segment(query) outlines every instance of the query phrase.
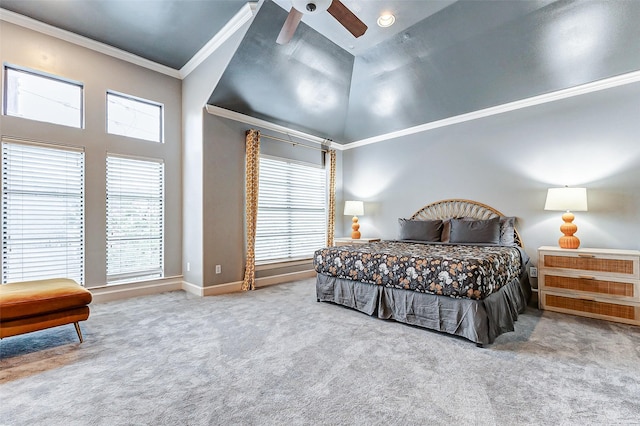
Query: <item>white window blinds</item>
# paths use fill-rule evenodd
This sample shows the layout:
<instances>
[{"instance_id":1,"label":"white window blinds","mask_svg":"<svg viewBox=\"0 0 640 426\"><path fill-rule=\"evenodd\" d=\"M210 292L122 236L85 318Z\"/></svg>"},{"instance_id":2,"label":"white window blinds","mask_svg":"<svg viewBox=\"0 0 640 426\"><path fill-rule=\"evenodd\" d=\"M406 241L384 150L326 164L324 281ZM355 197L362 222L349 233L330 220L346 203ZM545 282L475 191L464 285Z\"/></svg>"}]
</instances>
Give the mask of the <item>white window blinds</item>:
<instances>
[{"instance_id":1,"label":"white window blinds","mask_svg":"<svg viewBox=\"0 0 640 426\"><path fill-rule=\"evenodd\" d=\"M2 139L2 224L2 283L18 281L62 277L71 278L84 285L84 151L46 145L24 143Z\"/></svg>"},{"instance_id":2,"label":"white window blinds","mask_svg":"<svg viewBox=\"0 0 640 426\"><path fill-rule=\"evenodd\" d=\"M258 211L255 248L256 262L311 258L315 250L324 246L326 237L326 172L322 168L261 156L260 161Z\"/></svg>"},{"instance_id":3,"label":"white window blinds","mask_svg":"<svg viewBox=\"0 0 640 426\"><path fill-rule=\"evenodd\" d=\"M150 161L112 156L107 157L107 283L112 284L147 279L163 277L163 256L164 170L164 163L157 161Z\"/></svg>"}]
</instances>

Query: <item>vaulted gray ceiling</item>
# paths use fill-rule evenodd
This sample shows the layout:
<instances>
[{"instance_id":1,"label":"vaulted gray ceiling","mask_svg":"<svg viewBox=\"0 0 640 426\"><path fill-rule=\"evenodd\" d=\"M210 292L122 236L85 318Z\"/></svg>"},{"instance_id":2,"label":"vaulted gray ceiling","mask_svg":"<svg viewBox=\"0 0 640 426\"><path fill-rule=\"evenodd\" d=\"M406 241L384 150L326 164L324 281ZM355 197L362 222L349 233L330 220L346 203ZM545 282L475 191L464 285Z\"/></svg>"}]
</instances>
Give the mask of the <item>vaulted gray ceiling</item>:
<instances>
[{"instance_id":1,"label":"vaulted gray ceiling","mask_svg":"<svg viewBox=\"0 0 640 426\"><path fill-rule=\"evenodd\" d=\"M367 33L356 41L330 16L305 17L291 42L284 46L276 45L275 39L287 15L290 0L265 0L260 6L244 39L209 100L210 104L343 143L381 135L453 116L590 82L640 69L640 0L458 0L341 0L369 26ZM184 66L248 1L242 0L0 0L0 7L106 44L178 70ZM375 16L384 9L397 13L397 24L387 30L376 27Z\"/></svg>"},{"instance_id":2,"label":"vaulted gray ceiling","mask_svg":"<svg viewBox=\"0 0 640 426\"><path fill-rule=\"evenodd\" d=\"M484 0L458 1L395 35L353 56L302 22L290 44L282 46L274 42L288 12L267 0L260 7L245 37L209 100L210 104L339 142L346 143L391 132L461 114L575 86L640 69L640 1L582 1L574 0L502 1Z\"/></svg>"}]
</instances>

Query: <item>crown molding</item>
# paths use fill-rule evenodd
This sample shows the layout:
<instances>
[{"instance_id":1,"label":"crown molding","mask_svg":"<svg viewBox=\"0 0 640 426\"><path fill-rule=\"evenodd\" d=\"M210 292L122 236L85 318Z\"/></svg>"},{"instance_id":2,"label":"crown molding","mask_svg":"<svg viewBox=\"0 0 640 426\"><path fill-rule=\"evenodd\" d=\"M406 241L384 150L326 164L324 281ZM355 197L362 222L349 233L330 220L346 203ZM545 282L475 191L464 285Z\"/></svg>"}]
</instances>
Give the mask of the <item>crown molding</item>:
<instances>
[{"instance_id":1,"label":"crown molding","mask_svg":"<svg viewBox=\"0 0 640 426\"><path fill-rule=\"evenodd\" d=\"M556 101L582 95L637 82L640 82L640 71L633 72L624 74L569 88L492 107L440 120L435 121L393 132L352 142L342 146L343 151L371 144L447 126L504 113L520 109Z\"/></svg>"},{"instance_id":2,"label":"crown molding","mask_svg":"<svg viewBox=\"0 0 640 426\"><path fill-rule=\"evenodd\" d=\"M112 57L179 79L183 79L205 60L247 22L251 19L257 6L257 2L247 2L240 10L224 27L179 70L160 64L111 46L59 28L44 23L17 13L0 8L0 20L4 21L69 42Z\"/></svg>"},{"instance_id":3,"label":"crown molding","mask_svg":"<svg viewBox=\"0 0 640 426\"><path fill-rule=\"evenodd\" d=\"M185 78L203 62L225 42L232 36L247 22L253 17L257 4L256 2L249 2L244 5L236 15L208 42L179 70L181 80Z\"/></svg>"},{"instance_id":4,"label":"crown molding","mask_svg":"<svg viewBox=\"0 0 640 426\"><path fill-rule=\"evenodd\" d=\"M640 71L632 72L561 90L468 113L435 121L393 132L364 139L345 144L341 144L331 141L331 148L341 151L352 149L384 141L414 134L482 118L569 98L625 85L640 82ZM237 121L305 139L322 145L327 140L246 115L207 104L207 111L212 114Z\"/></svg>"},{"instance_id":5,"label":"crown molding","mask_svg":"<svg viewBox=\"0 0 640 426\"><path fill-rule=\"evenodd\" d=\"M333 141L293 129L240 113L219 107L207 104L206 107L206 111L210 114L244 123L251 126L255 126L305 140L326 147L328 146L333 149L342 150L343 146Z\"/></svg>"}]
</instances>

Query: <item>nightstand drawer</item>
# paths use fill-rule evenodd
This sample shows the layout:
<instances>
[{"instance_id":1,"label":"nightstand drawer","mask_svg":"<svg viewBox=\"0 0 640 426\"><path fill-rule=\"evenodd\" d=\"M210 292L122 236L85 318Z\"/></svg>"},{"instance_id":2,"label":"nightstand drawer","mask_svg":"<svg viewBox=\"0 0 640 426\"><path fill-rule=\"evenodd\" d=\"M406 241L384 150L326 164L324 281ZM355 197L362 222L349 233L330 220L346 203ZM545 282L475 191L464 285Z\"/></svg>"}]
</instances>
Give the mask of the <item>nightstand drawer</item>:
<instances>
[{"instance_id":1,"label":"nightstand drawer","mask_svg":"<svg viewBox=\"0 0 640 426\"><path fill-rule=\"evenodd\" d=\"M613 281L605 278L592 276L563 276L550 273L541 275L541 281L540 285L545 287L548 291L557 289L571 291L577 291L610 296L627 298L632 299L637 298L637 282L632 281L626 282L620 279Z\"/></svg>"},{"instance_id":2,"label":"nightstand drawer","mask_svg":"<svg viewBox=\"0 0 640 426\"><path fill-rule=\"evenodd\" d=\"M637 264L637 260L633 258L623 259L625 258L604 258L593 255L563 256L551 255L544 255L544 268L558 268L576 270L600 272L609 273L619 275L627 275L633 277L638 277Z\"/></svg>"},{"instance_id":3,"label":"nightstand drawer","mask_svg":"<svg viewBox=\"0 0 640 426\"><path fill-rule=\"evenodd\" d=\"M611 303L603 301L569 297L548 293L543 295L542 305L543 309L571 314L632 324L640 325L640 306L633 304Z\"/></svg>"},{"instance_id":4,"label":"nightstand drawer","mask_svg":"<svg viewBox=\"0 0 640 426\"><path fill-rule=\"evenodd\" d=\"M581 248L572 250L546 246L539 248L539 305L541 309L631 324L640 325L640 276L639 271L640 251L628 250Z\"/></svg>"}]
</instances>

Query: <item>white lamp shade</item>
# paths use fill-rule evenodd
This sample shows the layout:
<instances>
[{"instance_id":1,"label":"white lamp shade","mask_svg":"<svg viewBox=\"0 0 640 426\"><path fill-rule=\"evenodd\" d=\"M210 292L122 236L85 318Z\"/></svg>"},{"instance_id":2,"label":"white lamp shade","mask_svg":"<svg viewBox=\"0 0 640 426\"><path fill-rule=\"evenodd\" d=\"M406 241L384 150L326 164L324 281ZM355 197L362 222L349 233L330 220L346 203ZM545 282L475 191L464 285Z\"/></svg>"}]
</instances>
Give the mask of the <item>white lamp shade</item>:
<instances>
[{"instance_id":1,"label":"white lamp shade","mask_svg":"<svg viewBox=\"0 0 640 426\"><path fill-rule=\"evenodd\" d=\"M546 210L561 211L587 211L587 195L586 188L574 188L564 187L562 188L549 188L544 209Z\"/></svg>"},{"instance_id":2,"label":"white lamp shade","mask_svg":"<svg viewBox=\"0 0 640 426\"><path fill-rule=\"evenodd\" d=\"M362 201L345 201L344 215L356 216L360 216L364 214L364 206Z\"/></svg>"}]
</instances>

